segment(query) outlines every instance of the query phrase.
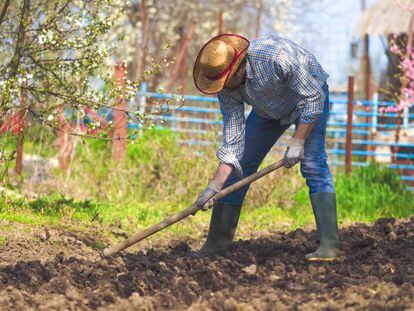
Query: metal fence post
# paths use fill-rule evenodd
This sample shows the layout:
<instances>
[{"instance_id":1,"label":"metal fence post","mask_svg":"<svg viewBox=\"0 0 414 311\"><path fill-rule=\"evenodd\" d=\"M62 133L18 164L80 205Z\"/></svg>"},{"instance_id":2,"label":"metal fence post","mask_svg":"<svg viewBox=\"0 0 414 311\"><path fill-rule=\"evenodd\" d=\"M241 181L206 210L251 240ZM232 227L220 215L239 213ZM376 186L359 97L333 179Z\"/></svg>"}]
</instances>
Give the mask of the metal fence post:
<instances>
[{"instance_id":1,"label":"metal fence post","mask_svg":"<svg viewBox=\"0 0 414 311\"><path fill-rule=\"evenodd\" d=\"M348 104L347 102L348 107L347 111L348 115L347 120L347 125L346 148L346 157L345 162L346 170L346 174L351 174L352 170L352 125L353 119L354 97L354 83L355 81L354 76L349 76L348 79Z\"/></svg>"},{"instance_id":2,"label":"metal fence post","mask_svg":"<svg viewBox=\"0 0 414 311\"><path fill-rule=\"evenodd\" d=\"M403 116L403 129L407 130L409 126L409 107L407 106L404 107Z\"/></svg>"},{"instance_id":3,"label":"metal fence post","mask_svg":"<svg viewBox=\"0 0 414 311\"><path fill-rule=\"evenodd\" d=\"M142 82L141 84L140 91L140 97L139 108L140 118L137 119L142 120L141 118L145 113L146 107L147 101L146 103L147 97L146 98L147 88L147 84L146 82ZM143 132L143 122L141 125L137 124L139 130L138 132L139 136L141 136Z\"/></svg>"},{"instance_id":4,"label":"metal fence post","mask_svg":"<svg viewBox=\"0 0 414 311\"><path fill-rule=\"evenodd\" d=\"M145 82L141 83L140 93L141 93L140 101L140 105L139 110L140 114L144 114L145 113L146 105L146 97L145 95L147 91L147 84L148 83Z\"/></svg>"},{"instance_id":5,"label":"metal fence post","mask_svg":"<svg viewBox=\"0 0 414 311\"><path fill-rule=\"evenodd\" d=\"M378 118L378 105L379 95L376 91L373 95L373 97L372 104L373 102L372 113L371 132L374 136L377 132Z\"/></svg>"},{"instance_id":6,"label":"metal fence post","mask_svg":"<svg viewBox=\"0 0 414 311\"><path fill-rule=\"evenodd\" d=\"M127 138L127 115L123 110L127 109L127 102L122 95L117 99L118 104L114 112L114 125L112 138L113 140L113 145L112 152L113 160L118 161L122 160L126 156ZM126 66L125 62L118 62L115 66L115 72L114 77L117 84L124 88L126 80Z\"/></svg>"}]
</instances>

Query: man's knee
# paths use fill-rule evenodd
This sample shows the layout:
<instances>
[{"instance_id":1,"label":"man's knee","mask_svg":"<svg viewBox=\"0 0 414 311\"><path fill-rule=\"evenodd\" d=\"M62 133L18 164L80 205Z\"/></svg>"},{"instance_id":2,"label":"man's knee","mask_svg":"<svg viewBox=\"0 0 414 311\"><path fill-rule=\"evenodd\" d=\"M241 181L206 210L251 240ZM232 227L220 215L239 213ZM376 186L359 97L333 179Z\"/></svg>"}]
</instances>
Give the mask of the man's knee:
<instances>
[{"instance_id":1,"label":"man's knee","mask_svg":"<svg viewBox=\"0 0 414 311\"><path fill-rule=\"evenodd\" d=\"M301 163L301 171L302 175L305 179L311 193L324 192L334 192L334 187L331 174L328 166L326 160L322 157L314 157L312 158L306 157Z\"/></svg>"},{"instance_id":2,"label":"man's knee","mask_svg":"<svg viewBox=\"0 0 414 311\"><path fill-rule=\"evenodd\" d=\"M305 156L303 160L301 161L300 166L301 172L303 176L305 178L312 175L319 174L321 173L322 169L323 169L327 166L326 161L318 156L314 157L309 157Z\"/></svg>"}]
</instances>

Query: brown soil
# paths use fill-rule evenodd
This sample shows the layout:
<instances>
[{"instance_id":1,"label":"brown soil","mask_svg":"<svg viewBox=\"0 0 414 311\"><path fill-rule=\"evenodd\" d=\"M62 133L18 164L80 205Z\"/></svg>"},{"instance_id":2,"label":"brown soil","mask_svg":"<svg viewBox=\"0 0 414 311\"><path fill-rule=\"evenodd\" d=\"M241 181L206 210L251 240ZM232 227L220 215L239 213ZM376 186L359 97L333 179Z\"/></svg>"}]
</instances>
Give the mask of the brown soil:
<instances>
[{"instance_id":1,"label":"brown soil","mask_svg":"<svg viewBox=\"0 0 414 311\"><path fill-rule=\"evenodd\" d=\"M174 309L207 310L334 310L341 309L358 310L414 310L414 217L409 220L380 219L374 225L356 224L341 230L342 249L345 255L342 262L310 264L303 260L305 254L313 250L316 245L315 231L307 233L299 229L293 232L277 232L255 239L237 242L225 257L197 258L189 244L176 241L170 245L120 255L107 259L99 259L99 254L75 236L57 231L50 231L50 238L39 229L25 230L18 224L1 233L7 240L0 247L0 310L153 310ZM196 250L200 242L190 241L190 245Z\"/></svg>"}]
</instances>

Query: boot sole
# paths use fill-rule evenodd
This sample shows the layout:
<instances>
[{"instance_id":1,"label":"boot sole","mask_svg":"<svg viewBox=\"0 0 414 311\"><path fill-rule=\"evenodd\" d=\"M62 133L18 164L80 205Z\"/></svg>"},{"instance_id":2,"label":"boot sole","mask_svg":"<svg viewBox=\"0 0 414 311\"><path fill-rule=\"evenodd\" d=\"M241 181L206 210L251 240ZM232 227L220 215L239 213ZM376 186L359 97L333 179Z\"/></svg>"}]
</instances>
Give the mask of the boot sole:
<instances>
[{"instance_id":1,"label":"boot sole","mask_svg":"<svg viewBox=\"0 0 414 311\"><path fill-rule=\"evenodd\" d=\"M339 258L307 258L304 260L311 262L318 262L316 261L324 262L328 262L339 261Z\"/></svg>"},{"instance_id":2,"label":"boot sole","mask_svg":"<svg viewBox=\"0 0 414 311\"><path fill-rule=\"evenodd\" d=\"M312 262L339 262L344 260L344 258L342 257L325 257L327 258L321 257L312 257L310 258L305 258L305 261Z\"/></svg>"}]
</instances>

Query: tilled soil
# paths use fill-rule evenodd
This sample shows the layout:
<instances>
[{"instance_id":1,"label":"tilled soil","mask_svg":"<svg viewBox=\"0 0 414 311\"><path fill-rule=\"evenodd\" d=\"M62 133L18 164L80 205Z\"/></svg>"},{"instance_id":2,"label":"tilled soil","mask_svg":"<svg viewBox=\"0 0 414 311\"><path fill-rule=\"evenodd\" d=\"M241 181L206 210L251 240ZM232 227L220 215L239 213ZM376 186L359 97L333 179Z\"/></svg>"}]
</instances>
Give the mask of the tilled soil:
<instances>
[{"instance_id":1,"label":"tilled soil","mask_svg":"<svg viewBox=\"0 0 414 311\"><path fill-rule=\"evenodd\" d=\"M414 217L408 220L381 219L372 225L358 224L342 229L340 235L344 257L342 261L333 263L308 263L303 260L305 254L316 248L316 233L299 229L293 232L274 232L260 238L237 242L226 255L212 258L198 258L194 252L199 246L200 241L188 243L174 242L169 246L164 246L134 253L127 253L106 259L100 259L98 253L77 239L61 233L52 233L50 239L21 231L21 235L9 235L0 249L0 310L161 310L165 309L216 310L342 310L414 310ZM32 235L31 239L24 235Z\"/></svg>"}]
</instances>

